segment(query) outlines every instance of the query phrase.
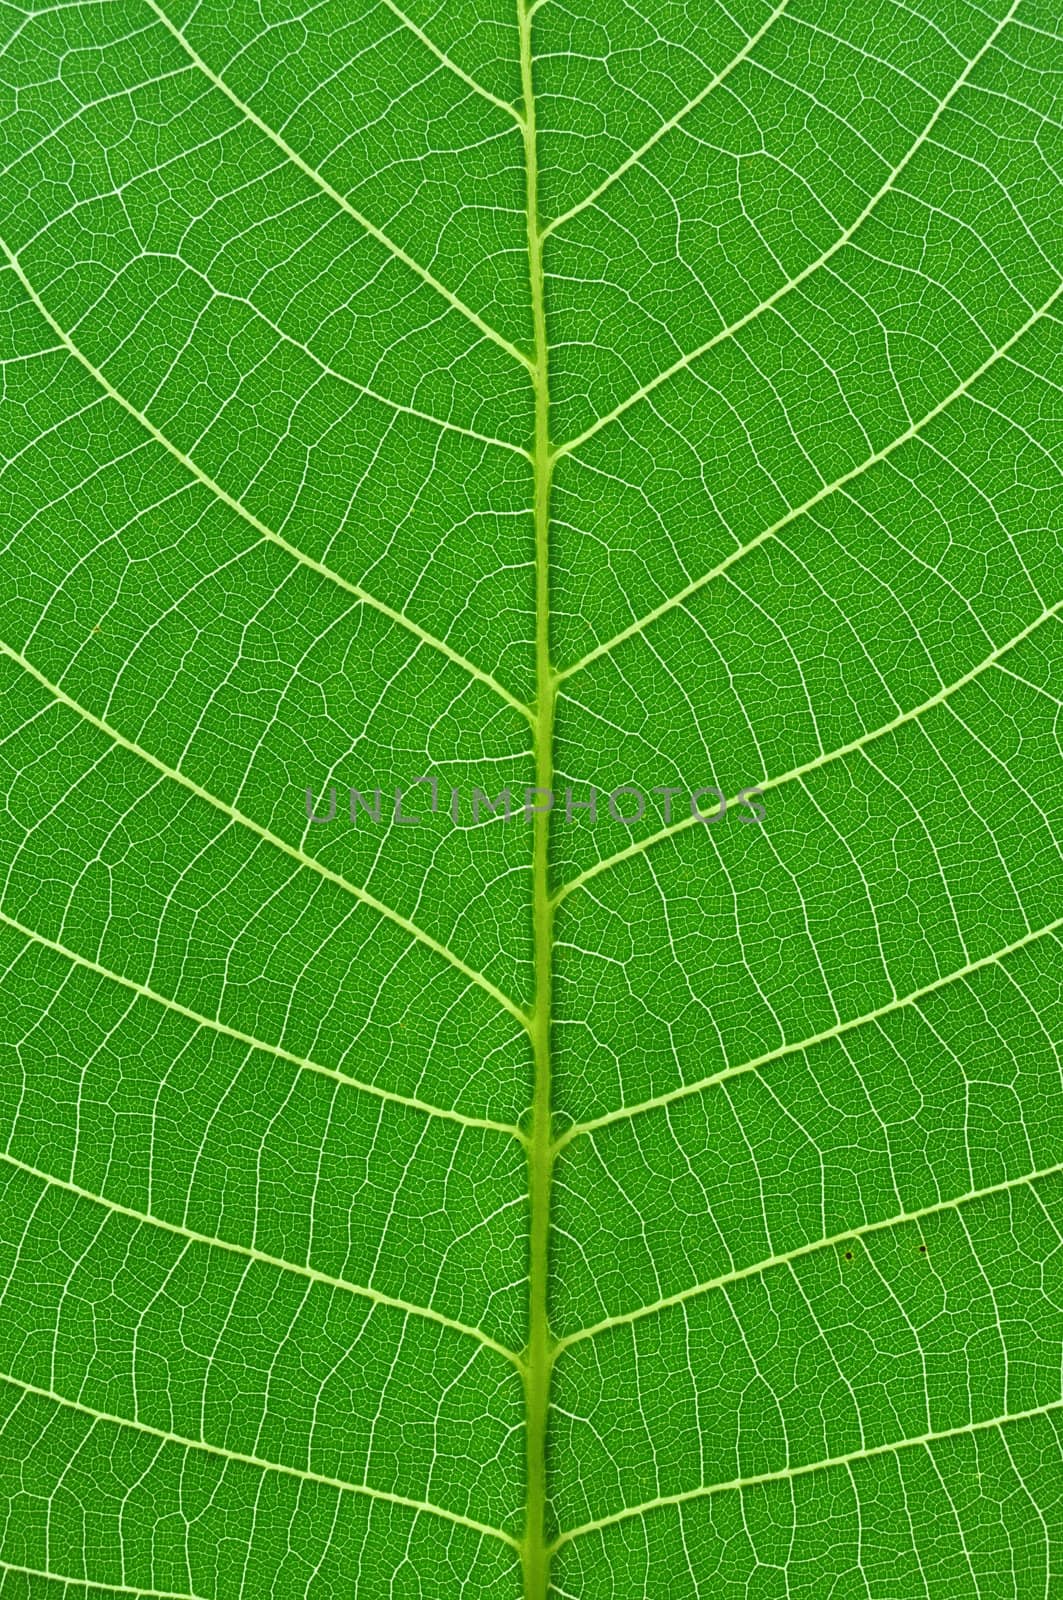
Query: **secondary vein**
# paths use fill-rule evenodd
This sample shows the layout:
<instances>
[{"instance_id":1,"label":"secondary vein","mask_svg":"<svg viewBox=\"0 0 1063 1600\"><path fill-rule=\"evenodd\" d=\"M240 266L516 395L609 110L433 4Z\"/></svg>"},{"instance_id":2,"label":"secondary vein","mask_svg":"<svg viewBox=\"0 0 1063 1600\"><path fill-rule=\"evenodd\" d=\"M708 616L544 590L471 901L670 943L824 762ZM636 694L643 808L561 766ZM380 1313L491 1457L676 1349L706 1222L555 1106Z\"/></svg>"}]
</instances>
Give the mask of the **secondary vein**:
<instances>
[{"instance_id":1,"label":"secondary vein","mask_svg":"<svg viewBox=\"0 0 1063 1600\"><path fill-rule=\"evenodd\" d=\"M419 1513L427 1513L515 1547L517 1541L507 1532L430 1502L281 1463L245 1452L233 1450L99 1409L80 1400L73 1400L55 1391L23 1380L12 1374L0 1372L0 1383L6 1383L29 1394L103 1423L136 1431L182 1448L199 1451L233 1462L331 1488L340 1492L361 1495Z\"/></svg>"},{"instance_id":2,"label":"secondary vein","mask_svg":"<svg viewBox=\"0 0 1063 1600\"><path fill-rule=\"evenodd\" d=\"M619 1121L628 1120L649 1111L665 1107L729 1079L761 1068L778 1059L807 1050L895 1012L916 1005L927 997L986 968L1003 963L1006 958L1042 938L1050 937L1063 928L1063 916L1042 927L1030 931L1003 948L973 961L903 996L894 998L875 1009L837 1024L816 1035L782 1045L756 1058L723 1068L708 1076L633 1105L622 1106L613 1111L571 1126L556 1142L556 1149L560 1150L573 1139Z\"/></svg>"},{"instance_id":3,"label":"secondary vein","mask_svg":"<svg viewBox=\"0 0 1063 1600\"><path fill-rule=\"evenodd\" d=\"M137 1596L139 1600L207 1600L190 1592L162 1590L137 1585L133 1586L122 1584L109 1579L96 1579L80 1576L71 1576L25 1565L16 1564L0 1558L0 1572L10 1572L30 1579L37 1578L79 1589L97 1589L105 1596L112 1596L117 1594Z\"/></svg>"},{"instance_id":4,"label":"secondary vein","mask_svg":"<svg viewBox=\"0 0 1063 1600\"><path fill-rule=\"evenodd\" d=\"M614 650L629 639L641 635L647 627L672 610L679 607L750 552L777 535L787 526L894 454L900 448L920 436L924 429L958 400L969 394L974 385L1001 359L1009 356L1016 344L1049 313L1063 290L1061 279L1048 299L971 373L932 408L886 445L837 478L825 484L805 501L789 510L773 524L733 550L712 569L691 581L681 590L558 673L559 681L565 680Z\"/></svg>"},{"instance_id":5,"label":"secondary vein","mask_svg":"<svg viewBox=\"0 0 1063 1600\"><path fill-rule=\"evenodd\" d=\"M449 56L392 0L384 0L384 3L415 37L419 39L441 64L447 68L477 94L507 114L523 129L523 118L515 106L508 101L496 95L463 69Z\"/></svg>"},{"instance_id":6,"label":"secondary vein","mask_svg":"<svg viewBox=\"0 0 1063 1600\"><path fill-rule=\"evenodd\" d=\"M280 1271L297 1275L308 1280L412 1317L419 1317L472 1339L520 1368L519 1355L477 1327L435 1310L319 1270L258 1249L198 1231L122 1204L0 1151L0 1161L53 1188L57 1188L138 1224L169 1233L186 1241L226 1252Z\"/></svg>"},{"instance_id":7,"label":"secondary vein","mask_svg":"<svg viewBox=\"0 0 1063 1600\"><path fill-rule=\"evenodd\" d=\"M0 922L32 942L52 951L75 965L128 989L136 995L175 1013L199 1027L204 1027L237 1041L251 1050L261 1050L302 1069L329 1077L375 1098L431 1116L453 1121L464 1127L493 1131L524 1141L524 1135L517 1126L469 1115L382 1087L288 1050L281 1046L194 1010L134 979L121 974L48 938L0 909Z\"/></svg>"},{"instance_id":8,"label":"secondary vein","mask_svg":"<svg viewBox=\"0 0 1063 1600\"><path fill-rule=\"evenodd\" d=\"M741 1268L737 1268L629 1311L604 1318L558 1340L557 1355L575 1345L618 1327L627 1326L745 1279L758 1276L818 1252L880 1232L916 1223L978 1201L1059 1176L1063 1171L1063 1161L998 1183L971 1190L952 1198L873 1222L864 1223L825 1237L812 1240Z\"/></svg>"},{"instance_id":9,"label":"secondary vein","mask_svg":"<svg viewBox=\"0 0 1063 1600\"><path fill-rule=\"evenodd\" d=\"M543 231L544 239L597 201L603 193L625 173L640 163L662 138L676 127L712 93L747 57L786 9L791 0L781 0L774 9L734 56L704 87L658 128L591 192L565 212L554 219Z\"/></svg>"},{"instance_id":10,"label":"secondary vein","mask_svg":"<svg viewBox=\"0 0 1063 1600\"><path fill-rule=\"evenodd\" d=\"M201 786L177 768L171 766L94 714L50 680L19 652L0 640L0 653L20 666L60 703L103 733L110 739L238 824L364 904L444 959L470 982L485 991L527 1030L528 1016L524 1008L439 940L365 889L350 882Z\"/></svg>"},{"instance_id":11,"label":"secondary vein","mask_svg":"<svg viewBox=\"0 0 1063 1600\"><path fill-rule=\"evenodd\" d=\"M562 1533L554 1543L553 1551L574 1539L627 1520L644 1516L652 1510L676 1506L719 1493L741 1491L764 1484L795 1479L816 1472L921 1446L928 1448L936 1442L970 1435L1051 1414L1063 1408L1063 1400L1053 1400L1043 1405L913 1437L888 1442L794 1467L789 1467L667 1495L608 1515Z\"/></svg>"},{"instance_id":12,"label":"secondary vein","mask_svg":"<svg viewBox=\"0 0 1063 1600\"><path fill-rule=\"evenodd\" d=\"M533 360L502 335L355 207L227 85L196 51L155 0L147 0L148 5L195 66L234 106L254 126L282 151L293 164L394 257L409 268L488 338L529 371L533 370Z\"/></svg>"},{"instance_id":13,"label":"secondary vein","mask_svg":"<svg viewBox=\"0 0 1063 1600\"><path fill-rule=\"evenodd\" d=\"M1048 621L1060 614L1063 605L1062 600L1044 610L1016 635L1003 643L953 683L944 686L935 694L916 706L900 713L888 723L858 736L848 743L813 758L801 765L757 784L757 791L762 794L802 777L851 754L919 719L938 706L945 704L965 687L976 680ZM555 905L603 872L624 861L645 853L653 844L704 824L691 815L654 833L595 863L559 888L554 895Z\"/></svg>"},{"instance_id":14,"label":"secondary vein","mask_svg":"<svg viewBox=\"0 0 1063 1600\"><path fill-rule=\"evenodd\" d=\"M117 389L54 318L24 270L15 252L0 238L0 250L32 302L67 350L91 376L108 396L118 404L159 444L206 488L265 539L281 548L291 557L402 627L423 643L438 651L478 681L488 687L527 720L531 719L531 709L492 676L398 610L305 553L272 529L205 472Z\"/></svg>"},{"instance_id":15,"label":"secondary vein","mask_svg":"<svg viewBox=\"0 0 1063 1600\"><path fill-rule=\"evenodd\" d=\"M997 24L950 89L938 103L928 122L901 159L855 219L838 237L830 247L793 277L784 281L774 292L731 325L719 331L702 344L687 353L624 399L613 410L598 418L577 436L558 446L554 454L560 456L577 450L593 436L676 374L684 370L722 341L733 336L805 280L848 243L886 195L891 191L897 179L929 137L938 120L979 63L1011 20L1021 0L1014 0L1008 11Z\"/></svg>"}]
</instances>

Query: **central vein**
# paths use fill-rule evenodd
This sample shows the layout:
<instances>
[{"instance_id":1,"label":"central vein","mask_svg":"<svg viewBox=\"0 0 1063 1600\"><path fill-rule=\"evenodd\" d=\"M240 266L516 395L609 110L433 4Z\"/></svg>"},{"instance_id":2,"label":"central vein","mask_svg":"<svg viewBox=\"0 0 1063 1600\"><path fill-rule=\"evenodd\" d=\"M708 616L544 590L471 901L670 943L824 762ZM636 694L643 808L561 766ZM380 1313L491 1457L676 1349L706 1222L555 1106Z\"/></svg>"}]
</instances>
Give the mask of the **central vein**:
<instances>
[{"instance_id":1,"label":"central vein","mask_svg":"<svg viewBox=\"0 0 1063 1600\"><path fill-rule=\"evenodd\" d=\"M527 1504L522 1550L525 1600L546 1600L549 1583L549 1555L546 1524L546 1441L553 1348L548 1319L548 1286L551 1180L554 1156L551 1099L551 1043L553 916L549 879L550 812L538 810L533 823L534 1002L531 1017L534 1069L529 1148L530 1258L529 1271L529 1340L525 1360ZM537 146L531 31L532 5L518 0L527 200L528 257L534 340L534 523L536 587L536 689L534 743L537 787L553 793L553 726L557 681L550 658L549 564L549 501L552 472L548 364L542 262L542 234L539 222Z\"/></svg>"}]
</instances>

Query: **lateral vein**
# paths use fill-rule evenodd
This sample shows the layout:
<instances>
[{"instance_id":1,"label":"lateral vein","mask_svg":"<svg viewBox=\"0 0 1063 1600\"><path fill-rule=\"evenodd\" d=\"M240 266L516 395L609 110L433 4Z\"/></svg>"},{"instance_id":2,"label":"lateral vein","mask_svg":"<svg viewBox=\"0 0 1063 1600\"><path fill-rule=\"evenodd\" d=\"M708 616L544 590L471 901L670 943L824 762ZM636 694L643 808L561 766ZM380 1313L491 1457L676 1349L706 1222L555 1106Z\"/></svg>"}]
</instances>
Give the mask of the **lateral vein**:
<instances>
[{"instance_id":1,"label":"lateral vein","mask_svg":"<svg viewBox=\"0 0 1063 1600\"><path fill-rule=\"evenodd\" d=\"M964 1194L875 1222L865 1223L829 1236L814 1240L745 1267L736 1269L628 1312L609 1317L557 1340L557 1355L579 1343L617 1327L630 1325L658 1313L748 1278L762 1275L777 1267L787 1265L804 1257L852 1241L859 1241L875 1233L899 1227L959 1208L969 1203L1010 1191L1063 1173L1063 1161L1051 1166L991 1185L968 1191Z\"/></svg>"},{"instance_id":2,"label":"lateral vein","mask_svg":"<svg viewBox=\"0 0 1063 1600\"><path fill-rule=\"evenodd\" d=\"M947 685L920 704L900 714L889 722L774 778L767 779L755 786L758 792L763 794L839 760L917 720L939 705L943 704L989 669L998 665L999 660L1061 611L1063 600L1045 609L1015 636L998 647L988 656L951 685ZM656 843L681 833L693 826L705 826L704 822L692 815L677 823L671 824L590 866L558 889L554 897L556 904L603 872L626 860L644 853Z\"/></svg>"},{"instance_id":3,"label":"lateral vein","mask_svg":"<svg viewBox=\"0 0 1063 1600\"><path fill-rule=\"evenodd\" d=\"M86 370L110 398L116 402L200 483L269 542L275 544L298 562L339 587L406 630L423 643L436 650L494 692L530 723L532 714L529 707L492 676L401 612L302 551L272 529L206 473L112 385L105 375L76 344L55 319L26 275L16 255L1 238L0 249L34 305L60 339L66 349Z\"/></svg>"},{"instance_id":4,"label":"lateral vein","mask_svg":"<svg viewBox=\"0 0 1063 1600\"><path fill-rule=\"evenodd\" d=\"M135 980L118 973L43 935L0 909L0 921L29 940L51 950L74 964L128 989L132 992L181 1016L196 1024L231 1038L251 1049L261 1050L302 1069L326 1076L381 1100L431 1116L455 1122L464 1127L498 1132L523 1141L524 1135L518 1126L476 1117L380 1087L351 1075L338 1068L329 1067L199 1012Z\"/></svg>"},{"instance_id":5,"label":"lateral vein","mask_svg":"<svg viewBox=\"0 0 1063 1600\"><path fill-rule=\"evenodd\" d=\"M126 1594L141 1597L141 1600L206 1600L206 1597L198 1596L190 1592L167 1591L139 1586L131 1586L109 1580L72 1576L10 1562L0 1557L0 1571L13 1573L30 1578L39 1578L82 1589L97 1589L106 1594Z\"/></svg>"},{"instance_id":6,"label":"lateral vein","mask_svg":"<svg viewBox=\"0 0 1063 1600\"><path fill-rule=\"evenodd\" d=\"M983 363L934 407L890 443L820 489L801 504L788 510L779 520L733 550L713 569L688 583L683 589L558 673L559 682L564 681L631 638L642 634L648 626L689 599L746 555L776 535L785 527L892 455L897 450L919 436L926 427L953 404L969 392L975 383L1014 347L1051 309L1063 289L1062 279L1052 294L998 349L993 350Z\"/></svg>"},{"instance_id":7,"label":"lateral vein","mask_svg":"<svg viewBox=\"0 0 1063 1600\"><path fill-rule=\"evenodd\" d=\"M394 257L410 269L481 332L530 372L533 366L531 358L501 334L356 208L227 85L200 56L155 0L145 1L192 62L217 89L306 176Z\"/></svg>"},{"instance_id":8,"label":"lateral vein","mask_svg":"<svg viewBox=\"0 0 1063 1600\"><path fill-rule=\"evenodd\" d=\"M89 1417L98 1422L137 1431L182 1448L200 1451L225 1460L327 1487L341 1492L361 1495L413 1511L432 1515L467 1528L516 1548L517 1540L506 1532L429 1502L280 1463L245 1452L231 1450L151 1425L138 1420L113 1414L6 1373L0 1373L0 1380L26 1393Z\"/></svg>"},{"instance_id":9,"label":"lateral vein","mask_svg":"<svg viewBox=\"0 0 1063 1600\"><path fill-rule=\"evenodd\" d=\"M167 778L179 784L239 825L245 827L303 867L308 868L367 906L441 957L471 982L482 989L527 1029L528 1021L526 1011L481 973L470 967L455 952L362 887L352 883L213 794L124 735L69 696L28 661L20 652L0 640L0 653L19 665L56 699L118 745L146 762Z\"/></svg>"},{"instance_id":10,"label":"lateral vein","mask_svg":"<svg viewBox=\"0 0 1063 1600\"><path fill-rule=\"evenodd\" d=\"M795 1479L816 1472L921 1446L927 1448L940 1441L971 1435L1051 1414L1063 1408L1063 1399L1043 1405L1005 1414L988 1419L873 1446L799 1466L736 1479L656 1498L611 1514L562 1533L552 1547L555 1551L566 1543L587 1534L648 1513L656 1509L681 1505L691 1501L720 1493L738 1491L768 1483Z\"/></svg>"},{"instance_id":11,"label":"lateral vein","mask_svg":"<svg viewBox=\"0 0 1063 1600\"><path fill-rule=\"evenodd\" d=\"M898 178L925 142L948 105L966 82L970 74L1012 18L1022 0L1013 0L1012 5L936 107L928 122L902 158L855 219L823 253L734 323L719 331L704 343L682 357L592 424L579 435L556 448L555 457L574 452L603 428L721 342L733 336L808 278L847 244L885 196L890 192Z\"/></svg>"},{"instance_id":12,"label":"lateral vein","mask_svg":"<svg viewBox=\"0 0 1063 1600\"><path fill-rule=\"evenodd\" d=\"M546 238L592 204L627 171L639 164L652 148L706 99L747 57L786 9L791 0L781 0L762 25L746 42L740 51L694 96L635 150L587 196L548 224L542 231L542 239Z\"/></svg>"},{"instance_id":13,"label":"lateral vein","mask_svg":"<svg viewBox=\"0 0 1063 1600\"><path fill-rule=\"evenodd\" d=\"M312 1282L342 1291L380 1306L429 1321L475 1340L520 1369L522 1364L519 1355L478 1328L434 1310L324 1272L271 1254L252 1246L246 1246L178 1224L122 1204L0 1151L0 1160L27 1175L145 1226L162 1230L193 1243L219 1249L269 1267L300 1276Z\"/></svg>"},{"instance_id":14,"label":"lateral vein","mask_svg":"<svg viewBox=\"0 0 1063 1600\"><path fill-rule=\"evenodd\" d=\"M683 1085L634 1105L624 1107L572 1126L555 1142L558 1150L576 1137L606 1126L676 1102L736 1076L761 1068L781 1058L809 1049L897 1011L915 1005L928 996L985 968L1002 963L1007 957L1042 938L1048 937L1063 928L1063 915L1043 927L1029 932L1003 948L971 962L902 997L896 998L876 1008L802 1040L780 1046L756 1058L728 1067L695 1082Z\"/></svg>"},{"instance_id":15,"label":"lateral vein","mask_svg":"<svg viewBox=\"0 0 1063 1600\"><path fill-rule=\"evenodd\" d=\"M512 103L496 95L468 73L432 41L430 37L392 0L384 0L384 4L403 24L442 64L477 94L513 118L519 128L523 129L524 121L520 113Z\"/></svg>"}]
</instances>

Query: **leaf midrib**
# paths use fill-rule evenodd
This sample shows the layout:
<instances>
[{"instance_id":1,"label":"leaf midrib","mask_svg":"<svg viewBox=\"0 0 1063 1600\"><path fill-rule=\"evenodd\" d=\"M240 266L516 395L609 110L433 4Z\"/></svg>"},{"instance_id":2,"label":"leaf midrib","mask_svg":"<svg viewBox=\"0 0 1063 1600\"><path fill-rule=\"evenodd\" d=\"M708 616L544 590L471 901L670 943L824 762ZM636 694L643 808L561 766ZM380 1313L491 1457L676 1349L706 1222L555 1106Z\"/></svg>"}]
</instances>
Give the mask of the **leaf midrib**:
<instances>
[{"instance_id":1,"label":"leaf midrib","mask_svg":"<svg viewBox=\"0 0 1063 1600\"><path fill-rule=\"evenodd\" d=\"M532 903L534 990L530 1027L533 1049L533 1098L528 1114L528 1344L524 1359L526 1471L524 1527L520 1543L525 1600L547 1600L550 1588L547 1453L551 1379L556 1350L549 1324L549 1260L551 1193L555 1156L551 1078L553 1003L554 909L550 880L551 808L534 815L532 850ZM554 722L558 680L551 658L550 572L550 496L554 464L550 438L551 408L542 231L539 212L537 123L533 73L532 13L526 0L517 0L524 130L527 254L535 353L532 372L534 389L533 504L535 555L535 659L536 693L533 728L536 787L552 795L554 783Z\"/></svg>"}]
</instances>

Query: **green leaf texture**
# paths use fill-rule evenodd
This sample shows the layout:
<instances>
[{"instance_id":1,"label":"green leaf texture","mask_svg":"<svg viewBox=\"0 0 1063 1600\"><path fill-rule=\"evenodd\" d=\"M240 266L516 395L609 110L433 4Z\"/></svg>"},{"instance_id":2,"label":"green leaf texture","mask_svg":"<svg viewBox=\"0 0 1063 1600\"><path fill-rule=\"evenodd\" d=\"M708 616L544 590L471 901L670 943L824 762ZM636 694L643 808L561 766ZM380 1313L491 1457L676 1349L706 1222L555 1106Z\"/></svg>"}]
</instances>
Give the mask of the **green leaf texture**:
<instances>
[{"instance_id":1,"label":"green leaf texture","mask_svg":"<svg viewBox=\"0 0 1063 1600\"><path fill-rule=\"evenodd\" d=\"M1057 1600L1063 1592L1063 984L1060 319L1063 44L1051 0L179 0L4 0L0 7L2 478L0 925L0 1600L701 1600ZM392 791L429 774L442 800L418 825L345 819L347 789ZM563 813L591 787L681 788L671 820ZM764 822L692 820L685 794L762 788ZM470 819L468 795L554 789L553 814ZM304 793L343 795L332 824L308 821Z\"/></svg>"}]
</instances>

